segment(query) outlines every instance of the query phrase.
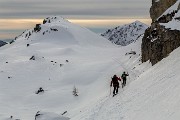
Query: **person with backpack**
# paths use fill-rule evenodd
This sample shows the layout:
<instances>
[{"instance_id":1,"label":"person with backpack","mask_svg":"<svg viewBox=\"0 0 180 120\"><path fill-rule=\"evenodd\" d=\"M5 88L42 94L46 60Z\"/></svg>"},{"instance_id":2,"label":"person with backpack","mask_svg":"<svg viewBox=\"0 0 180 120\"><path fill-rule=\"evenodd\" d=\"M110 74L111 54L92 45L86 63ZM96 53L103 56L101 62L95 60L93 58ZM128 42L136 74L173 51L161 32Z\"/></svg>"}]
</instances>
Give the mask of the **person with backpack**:
<instances>
[{"instance_id":1,"label":"person with backpack","mask_svg":"<svg viewBox=\"0 0 180 120\"><path fill-rule=\"evenodd\" d=\"M122 86L123 88L126 84L127 76L129 76L128 72L127 75L124 71L123 74L122 73L121 77L123 80Z\"/></svg>"},{"instance_id":2,"label":"person with backpack","mask_svg":"<svg viewBox=\"0 0 180 120\"><path fill-rule=\"evenodd\" d=\"M118 94L119 83L118 80L121 81L121 79L115 75L114 75L111 82L110 86L111 88L113 84L114 89L113 91L113 95L114 97L117 93Z\"/></svg>"}]
</instances>

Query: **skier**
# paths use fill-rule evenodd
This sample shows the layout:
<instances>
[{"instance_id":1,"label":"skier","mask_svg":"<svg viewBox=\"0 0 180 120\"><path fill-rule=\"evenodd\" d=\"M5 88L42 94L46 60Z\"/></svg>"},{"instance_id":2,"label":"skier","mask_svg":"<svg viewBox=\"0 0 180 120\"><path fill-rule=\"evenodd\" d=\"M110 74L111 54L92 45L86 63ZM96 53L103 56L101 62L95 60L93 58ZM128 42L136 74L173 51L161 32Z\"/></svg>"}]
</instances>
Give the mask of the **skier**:
<instances>
[{"instance_id":1,"label":"skier","mask_svg":"<svg viewBox=\"0 0 180 120\"><path fill-rule=\"evenodd\" d=\"M114 75L111 82L110 87L112 87L112 83L114 88L113 92L113 96L116 96L114 95L118 94L119 83L118 80L121 81L120 77L119 79L116 75Z\"/></svg>"},{"instance_id":2,"label":"skier","mask_svg":"<svg viewBox=\"0 0 180 120\"><path fill-rule=\"evenodd\" d=\"M128 72L127 75L124 71L123 74L122 73L121 77L123 80L122 86L123 88L126 84L127 76L129 76Z\"/></svg>"}]
</instances>

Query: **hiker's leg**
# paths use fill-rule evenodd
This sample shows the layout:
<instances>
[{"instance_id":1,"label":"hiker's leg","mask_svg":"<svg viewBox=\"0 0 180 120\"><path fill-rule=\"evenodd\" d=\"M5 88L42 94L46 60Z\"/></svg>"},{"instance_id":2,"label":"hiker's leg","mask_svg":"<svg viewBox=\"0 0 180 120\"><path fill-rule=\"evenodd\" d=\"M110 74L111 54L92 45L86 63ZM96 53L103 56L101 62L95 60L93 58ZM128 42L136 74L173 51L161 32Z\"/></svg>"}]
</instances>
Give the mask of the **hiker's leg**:
<instances>
[{"instance_id":1,"label":"hiker's leg","mask_svg":"<svg viewBox=\"0 0 180 120\"><path fill-rule=\"evenodd\" d=\"M126 78L125 80L125 86L126 84Z\"/></svg>"},{"instance_id":2,"label":"hiker's leg","mask_svg":"<svg viewBox=\"0 0 180 120\"><path fill-rule=\"evenodd\" d=\"M123 85L124 87L126 82L125 79L123 79Z\"/></svg>"},{"instance_id":3,"label":"hiker's leg","mask_svg":"<svg viewBox=\"0 0 180 120\"><path fill-rule=\"evenodd\" d=\"M113 94L115 94L116 88L116 86L114 86Z\"/></svg>"},{"instance_id":4,"label":"hiker's leg","mask_svg":"<svg viewBox=\"0 0 180 120\"><path fill-rule=\"evenodd\" d=\"M118 91L119 86L117 86L116 89L116 93L117 95Z\"/></svg>"}]
</instances>

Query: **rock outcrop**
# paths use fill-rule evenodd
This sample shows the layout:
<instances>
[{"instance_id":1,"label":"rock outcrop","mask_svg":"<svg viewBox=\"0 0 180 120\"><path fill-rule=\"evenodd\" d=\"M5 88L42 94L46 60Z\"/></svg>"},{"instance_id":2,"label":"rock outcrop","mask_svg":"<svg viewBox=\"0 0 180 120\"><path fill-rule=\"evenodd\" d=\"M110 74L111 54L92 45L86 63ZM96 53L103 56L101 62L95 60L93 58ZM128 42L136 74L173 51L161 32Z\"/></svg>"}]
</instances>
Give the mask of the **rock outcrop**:
<instances>
[{"instance_id":1,"label":"rock outcrop","mask_svg":"<svg viewBox=\"0 0 180 120\"><path fill-rule=\"evenodd\" d=\"M149 59L153 66L155 64L164 58L168 56L168 54L172 52L172 51L180 46L180 18L180 12L179 8L180 4L180 0L162 0L156 1L158 0L153 0L153 4L150 11L151 17L153 22L149 28L147 29L146 29L142 42L142 62L147 62ZM166 8L171 5L169 4L173 5L169 8ZM162 10L161 8L162 6Z\"/></svg>"},{"instance_id":2,"label":"rock outcrop","mask_svg":"<svg viewBox=\"0 0 180 120\"><path fill-rule=\"evenodd\" d=\"M0 47L6 45L7 43L3 41L0 40Z\"/></svg>"},{"instance_id":3,"label":"rock outcrop","mask_svg":"<svg viewBox=\"0 0 180 120\"><path fill-rule=\"evenodd\" d=\"M150 9L150 15L152 19L152 21L154 21L161 15L171 6L176 3L177 0L152 0L152 7Z\"/></svg>"}]
</instances>

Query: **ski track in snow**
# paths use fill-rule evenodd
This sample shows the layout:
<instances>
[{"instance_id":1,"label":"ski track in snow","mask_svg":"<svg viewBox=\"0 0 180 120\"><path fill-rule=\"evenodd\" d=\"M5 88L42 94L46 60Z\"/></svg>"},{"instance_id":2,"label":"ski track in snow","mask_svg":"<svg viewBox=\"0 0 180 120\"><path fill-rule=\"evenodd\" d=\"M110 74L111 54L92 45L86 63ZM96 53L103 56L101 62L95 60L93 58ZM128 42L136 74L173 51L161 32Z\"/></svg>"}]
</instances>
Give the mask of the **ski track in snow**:
<instances>
[{"instance_id":1,"label":"ski track in snow","mask_svg":"<svg viewBox=\"0 0 180 120\"><path fill-rule=\"evenodd\" d=\"M117 120L123 120L124 117L123 116L121 113L121 105L124 104L125 104L131 101L131 99L127 100L129 101L125 101L122 103L119 99L120 96L122 101L123 98L122 98L124 94L123 92L127 89L129 83L131 82L129 81L127 85L123 88L120 86L119 90L119 94L113 97L112 98L112 94L113 86L111 89L111 93L110 95L103 98L96 103L92 109L88 110L89 115L84 118L83 116L82 120L110 120L108 119ZM120 61L120 58L112 58L114 62L121 66L118 66L124 69L124 70L129 72L129 75L131 75L132 80L135 80L136 78L140 73L138 72L139 74L137 74L134 72L127 66ZM80 118L77 119L81 120ZM138 57L137 59L139 59ZM108 114L107 112L108 110ZM117 112L114 112L115 111Z\"/></svg>"},{"instance_id":2,"label":"ski track in snow","mask_svg":"<svg viewBox=\"0 0 180 120\"><path fill-rule=\"evenodd\" d=\"M100 101L90 107L88 112L83 114L85 116L80 119L79 117L71 120L84 120L85 117L88 120L131 120L135 119L142 120L153 120L151 119L158 120L179 120L179 113L180 111L179 106L180 96L178 91L180 90L179 83L179 79L180 77L178 73L179 69L179 61L180 57L179 52L179 48L173 52L168 58L164 59L156 65L152 67L148 67L149 65L144 64L142 68L146 69L145 71L140 68L140 71L134 72L134 74L138 73L138 77L133 78L131 73L133 81L130 81L124 89L120 89L119 94L114 97L111 96L102 102ZM132 69L126 64L128 61L124 64L119 59L113 58L113 60L126 70L130 71ZM134 61L138 61L135 58ZM176 55L176 60L175 58Z\"/></svg>"}]
</instances>

